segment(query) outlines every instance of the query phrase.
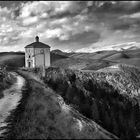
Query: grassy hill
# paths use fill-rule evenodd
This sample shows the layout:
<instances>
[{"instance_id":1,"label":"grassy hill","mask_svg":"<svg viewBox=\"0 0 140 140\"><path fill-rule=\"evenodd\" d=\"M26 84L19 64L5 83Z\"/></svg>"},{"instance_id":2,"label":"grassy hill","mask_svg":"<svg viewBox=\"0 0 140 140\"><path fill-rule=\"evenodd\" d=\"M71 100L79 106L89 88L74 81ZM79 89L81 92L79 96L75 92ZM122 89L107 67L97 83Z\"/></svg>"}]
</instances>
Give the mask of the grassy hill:
<instances>
[{"instance_id":1,"label":"grassy hill","mask_svg":"<svg viewBox=\"0 0 140 140\"><path fill-rule=\"evenodd\" d=\"M21 52L3 52L1 53L0 54L0 65L4 65L8 66L8 69L14 69L18 67L23 67L25 64L25 59L24 61L25 57L25 54Z\"/></svg>"},{"instance_id":2,"label":"grassy hill","mask_svg":"<svg viewBox=\"0 0 140 140\"><path fill-rule=\"evenodd\" d=\"M25 65L25 53L23 52L1 52L0 55L0 65L5 65L9 68L7 69L15 69L19 67L24 67ZM53 53L51 53L51 63L53 63L58 60L67 58L67 56Z\"/></svg>"},{"instance_id":3,"label":"grassy hill","mask_svg":"<svg viewBox=\"0 0 140 140\"><path fill-rule=\"evenodd\" d=\"M13 75L9 73L4 69L0 68L0 97L1 99L4 95L3 94L3 90L4 90L8 88L16 81L16 79Z\"/></svg>"},{"instance_id":4,"label":"grassy hill","mask_svg":"<svg viewBox=\"0 0 140 140\"><path fill-rule=\"evenodd\" d=\"M135 50L131 50L127 50L119 51L101 51L94 53L64 53L58 50L51 52L51 63L53 67L46 69L45 79L43 77L43 81L46 87L52 89L54 93L58 94L64 99L65 103L77 110L82 114L88 118L94 121L102 127L108 131L114 134L120 138L136 138L140 133L140 91L140 60L140 49ZM48 95L46 98L47 91L42 93L40 100L38 100L40 96L40 86L35 86L37 83L30 79L30 93L35 97L29 96L29 97L25 106L26 110L27 110L21 120L18 118L19 122L19 126L20 130L18 130L16 126L14 127L15 131L14 135L18 134L17 137L20 138L22 137L21 133L22 128L22 124L27 121L28 122L27 116L32 120L31 124L26 123L24 131L23 133L30 132L23 136L25 139L28 134L32 137L35 137L34 132L38 132L35 136L40 137L40 131L47 135L41 137L49 137L45 130L47 125L51 121L47 120L47 123L45 121L47 116L44 116L50 114L45 110L45 106L48 105ZM24 53L15 53L0 53L1 60L1 64L5 64L11 66L15 65L15 67L23 66L24 57ZM58 129L60 125L56 126L53 124L56 127L50 128L51 137L53 138L57 135L56 128ZM34 127L34 117L32 118L31 116L35 116L35 121L39 122L38 126L42 126L44 128L39 127L39 130ZM34 107L33 114L29 116L30 112ZM38 115L39 114L43 115L43 119ZM27 130L33 130L33 133ZM39 73L35 73L36 76ZM52 109L52 106L48 106ZM51 116L54 112L52 112L50 116ZM46 123L44 126L44 122Z\"/></svg>"},{"instance_id":5,"label":"grassy hill","mask_svg":"<svg viewBox=\"0 0 140 140\"><path fill-rule=\"evenodd\" d=\"M88 118L92 119L105 129L114 134L120 138L135 138L139 135L140 131L140 111L139 107L140 103L140 70L135 67L127 65L115 65L114 67L110 67L98 70L99 71L92 71L88 72L83 70L83 71L74 70L57 68L50 68L46 70L46 75L44 79L45 84L53 89L58 94L62 96L66 103L72 106L81 113Z\"/></svg>"},{"instance_id":6,"label":"grassy hill","mask_svg":"<svg viewBox=\"0 0 140 140\"><path fill-rule=\"evenodd\" d=\"M64 68L89 70L95 70L116 64L124 64L133 65L139 67L140 67L140 49L126 49L128 50L118 51L100 51L92 53L73 53L75 52L69 53L63 52L60 50L55 50L51 51L51 65L55 67L59 67ZM8 68L14 68L21 67L25 66L25 57L23 52L2 52L4 53L0 53L0 65L6 65L10 67Z\"/></svg>"},{"instance_id":7,"label":"grassy hill","mask_svg":"<svg viewBox=\"0 0 140 140\"><path fill-rule=\"evenodd\" d=\"M23 97L18 106L16 110L12 112L11 116L7 120L8 125L8 129L6 133L4 135L4 139L117 139L117 137L104 129L98 125L98 124L91 120L85 117L76 110L70 106L66 104L61 96L55 93L52 89L47 86L45 86L38 78L36 81L36 76L32 77L32 73L30 73L23 71L18 71L27 81L25 86L23 89Z\"/></svg>"},{"instance_id":8,"label":"grassy hill","mask_svg":"<svg viewBox=\"0 0 140 140\"><path fill-rule=\"evenodd\" d=\"M51 63L55 63L54 62L62 59L69 58L65 55L59 54L51 52L51 59L50 57Z\"/></svg>"},{"instance_id":9,"label":"grassy hill","mask_svg":"<svg viewBox=\"0 0 140 140\"><path fill-rule=\"evenodd\" d=\"M140 107L139 109L140 103L140 72L139 68L129 65L115 65L94 71L81 70L77 70L58 68L51 67L45 70L47 71L43 80L46 86L52 89L64 99L65 103L79 111L82 114L88 118L94 121L102 127L108 131L114 134L120 138L136 138L140 133ZM39 75L39 70L38 72L33 70L31 73L35 73L35 75Z\"/></svg>"},{"instance_id":10,"label":"grassy hill","mask_svg":"<svg viewBox=\"0 0 140 140\"><path fill-rule=\"evenodd\" d=\"M53 62L52 61L52 66L58 66L64 68L76 69L91 70L97 70L101 68L102 68L116 64L124 64L133 65L139 67L140 67L140 49L133 49L135 50L127 49L129 50L117 51L101 51L93 53L74 53L69 55L67 59L63 59Z\"/></svg>"}]
</instances>

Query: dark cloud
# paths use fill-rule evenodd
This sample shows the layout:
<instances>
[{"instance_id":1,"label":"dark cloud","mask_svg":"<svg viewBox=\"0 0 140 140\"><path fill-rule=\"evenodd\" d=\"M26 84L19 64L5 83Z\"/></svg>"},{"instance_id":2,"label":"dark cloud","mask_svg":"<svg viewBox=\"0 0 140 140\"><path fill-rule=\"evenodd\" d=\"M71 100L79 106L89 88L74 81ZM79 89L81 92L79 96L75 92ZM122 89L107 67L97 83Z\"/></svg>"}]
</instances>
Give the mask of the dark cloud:
<instances>
[{"instance_id":1,"label":"dark cloud","mask_svg":"<svg viewBox=\"0 0 140 140\"><path fill-rule=\"evenodd\" d=\"M121 23L123 24L113 25L115 26L111 29L116 30L127 30L132 26L128 23Z\"/></svg>"},{"instance_id":2,"label":"dark cloud","mask_svg":"<svg viewBox=\"0 0 140 140\"><path fill-rule=\"evenodd\" d=\"M134 19L128 18L130 19L116 19L115 21L115 19L110 22L109 25L111 30L123 30L121 31L128 30L132 30L136 29L140 27L140 19Z\"/></svg>"},{"instance_id":3,"label":"dark cloud","mask_svg":"<svg viewBox=\"0 0 140 140\"><path fill-rule=\"evenodd\" d=\"M20 7L16 7L18 8L13 9L13 18L16 19L20 14Z\"/></svg>"},{"instance_id":4,"label":"dark cloud","mask_svg":"<svg viewBox=\"0 0 140 140\"><path fill-rule=\"evenodd\" d=\"M22 43L25 38L30 38L38 32L44 41L47 37L47 39L53 41L57 47L57 44L67 47L71 46L73 48L78 48L86 46L90 46L92 44L96 43L100 43L104 46L105 43L111 43L115 44L116 42L123 43L120 41L124 41L124 37L127 41L136 34L140 36L140 31L139 33L140 25L140 2L136 1L103 1L29 1L25 2L17 1L19 2L11 1L0 1L0 13L1 17L0 21L1 25L0 26L1 34L6 36L4 38L0 38L4 42L0 41L5 45L10 44L15 44L21 40ZM10 32L13 32L13 34L8 31L10 27L12 28ZM5 28L5 23L7 25ZM135 41L134 39L130 41ZM130 36L127 35L130 34Z\"/></svg>"},{"instance_id":5,"label":"dark cloud","mask_svg":"<svg viewBox=\"0 0 140 140\"><path fill-rule=\"evenodd\" d=\"M88 47L91 43L95 43L98 42L99 38L100 40L100 35L97 33L92 31L90 32L86 32L79 34L78 34L71 36L72 37L67 40L61 40L58 38L48 39L50 40L45 42L48 43L50 43L50 45L54 46L52 47L57 46L57 48L61 48L60 49L64 47L65 49L69 49L73 50L80 49L82 47Z\"/></svg>"},{"instance_id":6,"label":"dark cloud","mask_svg":"<svg viewBox=\"0 0 140 140\"><path fill-rule=\"evenodd\" d=\"M113 1L115 2L111 1L104 1L106 2L101 1L103 2L98 2L98 4L93 4L92 8L90 6L90 10L92 9L93 11L97 13L106 13L115 14L113 13L117 14L115 13L120 14L120 13L123 14L130 14L135 13L139 11L140 11L140 2L136 2L134 3L130 1L125 1L127 2L123 1Z\"/></svg>"},{"instance_id":7,"label":"dark cloud","mask_svg":"<svg viewBox=\"0 0 140 140\"><path fill-rule=\"evenodd\" d=\"M131 20L127 21L129 20L126 21L122 19L119 19L111 21L109 25L111 30L123 30L121 31L125 30L129 30L135 22L136 21Z\"/></svg>"},{"instance_id":8,"label":"dark cloud","mask_svg":"<svg viewBox=\"0 0 140 140\"><path fill-rule=\"evenodd\" d=\"M5 1L0 1L0 6L2 7L6 7L10 8L14 6L16 7L17 6L22 2L20 1L9 1L3 0Z\"/></svg>"},{"instance_id":9,"label":"dark cloud","mask_svg":"<svg viewBox=\"0 0 140 140\"><path fill-rule=\"evenodd\" d=\"M65 17L70 18L68 17L73 17L78 14L72 13L68 12L70 11L64 11L66 12L58 13L57 13L50 15L50 19L57 19L55 20L60 19Z\"/></svg>"},{"instance_id":10,"label":"dark cloud","mask_svg":"<svg viewBox=\"0 0 140 140\"><path fill-rule=\"evenodd\" d=\"M100 35L98 33L91 31L87 32L84 32L80 34L78 34L71 36L70 40L69 38L69 43L70 41L77 42L84 45L87 44L94 43L98 41L100 37Z\"/></svg>"}]
</instances>

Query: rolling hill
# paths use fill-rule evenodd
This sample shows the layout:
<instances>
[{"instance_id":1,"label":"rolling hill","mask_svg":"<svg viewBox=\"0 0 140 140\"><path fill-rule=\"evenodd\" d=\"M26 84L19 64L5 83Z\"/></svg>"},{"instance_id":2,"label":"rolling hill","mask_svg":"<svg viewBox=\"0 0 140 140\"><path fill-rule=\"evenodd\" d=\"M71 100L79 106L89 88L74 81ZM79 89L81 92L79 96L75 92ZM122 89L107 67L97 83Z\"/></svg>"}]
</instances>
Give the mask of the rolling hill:
<instances>
[{"instance_id":1,"label":"rolling hill","mask_svg":"<svg viewBox=\"0 0 140 140\"><path fill-rule=\"evenodd\" d=\"M120 138L124 138L128 139L133 138L135 139L140 133L140 107L139 109L140 103L140 71L137 67L121 64L115 65L94 71L77 70L58 68L51 67L46 70L45 77L42 78L47 87L52 88L55 93L60 95L64 98L65 103L79 111L83 115L99 124L100 126L104 128L108 131ZM33 75L37 75L40 73L31 71L35 74Z\"/></svg>"},{"instance_id":2,"label":"rolling hill","mask_svg":"<svg viewBox=\"0 0 140 140\"><path fill-rule=\"evenodd\" d=\"M24 57L25 59L25 54L21 52L4 52L0 53L0 65L4 65L8 66L8 69L14 69L18 67L23 67L25 64Z\"/></svg>"},{"instance_id":3,"label":"rolling hill","mask_svg":"<svg viewBox=\"0 0 140 140\"><path fill-rule=\"evenodd\" d=\"M66 53L59 50L55 50L51 51L51 65L53 66L46 69L45 77L41 79L44 86L52 90L56 95L59 94L64 100L66 104L78 111L84 116L89 119L94 121L98 124L103 128L109 132L120 138L136 138L140 133L140 93L140 54L140 49L130 49L115 51L101 51L93 53ZM0 54L0 64L9 66L9 68L16 68L24 66L24 53L18 52L5 52ZM35 96L37 100L33 103L45 103L44 108L47 102L44 101L44 97L39 100L38 96ZM31 108L27 104L26 108L29 112L22 118L26 120L26 115L29 116L30 109L36 106L31 104ZM34 73L36 75L33 77L39 77L39 72L34 72L31 68L30 73L27 69L26 72L30 75ZM31 84L33 90L35 91L32 93L40 93L41 89L37 90L38 88L33 84ZM29 99L32 100L33 99L30 95ZM39 113L41 109L37 109ZM38 119L42 122L42 118ZM41 95L46 96L44 93ZM34 118L32 122L34 124ZM18 125L22 128L22 125ZM16 126L14 130L17 130ZM31 103L30 101L27 103ZM30 126L34 127L34 125ZM46 121L46 115L45 118Z\"/></svg>"},{"instance_id":4,"label":"rolling hill","mask_svg":"<svg viewBox=\"0 0 140 140\"><path fill-rule=\"evenodd\" d=\"M62 51L57 49L58 50L52 50L51 53L51 65L55 67L59 67L66 68L84 70L95 70L116 64L124 64L133 65L139 67L140 67L140 49L138 48L131 48L127 49L118 51L114 50L108 51L100 51L92 53L73 53L75 52L67 53ZM24 52L2 52L4 53L0 53L0 65L6 65L10 67L8 68L12 68L23 67L25 64L25 56Z\"/></svg>"},{"instance_id":5,"label":"rolling hill","mask_svg":"<svg viewBox=\"0 0 140 140\"><path fill-rule=\"evenodd\" d=\"M140 67L140 49L129 49L131 48L123 50L118 51L114 50L115 51L102 51L91 53L74 53L69 55L67 59L63 59L52 62L52 66L60 67L65 68L77 69L90 70L97 70L101 68L102 68L116 64L124 64L133 65L139 67Z\"/></svg>"},{"instance_id":6,"label":"rolling hill","mask_svg":"<svg viewBox=\"0 0 140 140\"><path fill-rule=\"evenodd\" d=\"M0 55L0 65L4 66L8 66L6 67L10 70L11 69L15 69L19 67L24 67L25 65L25 53L23 52L1 52ZM64 59L69 57L66 56L61 54L51 53L51 63L54 63L55 61L63 59L64 61Z\"/></svg>"}]
</instances>

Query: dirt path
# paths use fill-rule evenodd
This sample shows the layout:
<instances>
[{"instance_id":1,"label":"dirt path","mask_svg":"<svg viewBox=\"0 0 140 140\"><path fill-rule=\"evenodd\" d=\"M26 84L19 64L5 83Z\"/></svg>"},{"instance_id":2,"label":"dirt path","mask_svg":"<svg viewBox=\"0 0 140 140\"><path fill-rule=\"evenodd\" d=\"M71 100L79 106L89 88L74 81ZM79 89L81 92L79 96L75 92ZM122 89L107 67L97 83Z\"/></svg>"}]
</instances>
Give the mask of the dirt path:
<instances>
[{"instance_id":1,"label":"dirt path","mask_svg":"<svg viewBox=\"0 0 140 140\"><path fill-rule=\"evenodd\" d=\"M3 129L1 130L0 131L0 135L1 137L2 133L6 130L1 128L8 125L5 123L5 119L10 115L10 110L11 112L14 108L15 109L19 102L22 96L21 92L22 94L22 91L21 90L25 82L24 78L23 78L15 73L11 73L15 76L16 76L17 80L10 88L3 91L4 95L4 97L0 99L0 129Z\"/></svg>"},{"instance_id":2,"label":"dirt path","mask_svg":"<svg viewBox=\"0 0 140 140\"><path fill-rule=\"evenodd\" d=\"M9 134L7 138L14 139L12 138L19 139L72 139L116 139L118 138L114 135L110 133L101 127L96 123L93 121L86 118L73 108L66 104L61 96L57 94L51 89L43 84L37 80L36 81L37 77L36 78L31 76L31 73L22 71L19 71L19 74L23 75L27 81L29 90L28 92L30 93L27 99L26 100L26 104L24 104L24 110L21 115L21 117L17 115L15 123L13 127L12 126L11 134Z\"/></svg>"}]
</instances>

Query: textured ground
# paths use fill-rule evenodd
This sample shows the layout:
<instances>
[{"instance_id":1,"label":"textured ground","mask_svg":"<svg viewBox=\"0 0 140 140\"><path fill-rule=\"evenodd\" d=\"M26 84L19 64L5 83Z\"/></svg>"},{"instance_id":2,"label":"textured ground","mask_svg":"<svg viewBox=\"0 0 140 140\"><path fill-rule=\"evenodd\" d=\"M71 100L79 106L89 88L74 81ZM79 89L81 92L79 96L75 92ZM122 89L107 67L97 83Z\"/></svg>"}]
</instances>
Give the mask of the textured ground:
<instances>
[{"instance_id":1,"label":"textured ground","mask_svg":"<svg viewBox=\"0 0 140 140\"><path fill-rule=\"evenodd\" d=\"M108 132L93 121L90 120L86 118L74 109L67 105L65 103L62 97L57 94L56 94L49 88L45 87L45 85L33 79L28 73L22 72L22 73L28 82L28 92L28 96L26 99L26 104L22 103L23 101L24 103L24 96L21 102L21 104L25 106L24 107L23 111L19 113L21 115L16 117L14 123L10 129L9 134L8 132L7 138L15 138L22 139L20 138L37 139L44 139L48 138L55 139L100 139L112 139L117 138L117 137ZM21 107L19 107L18 110L21 110Z\"/></svg>"}]
</instances>

